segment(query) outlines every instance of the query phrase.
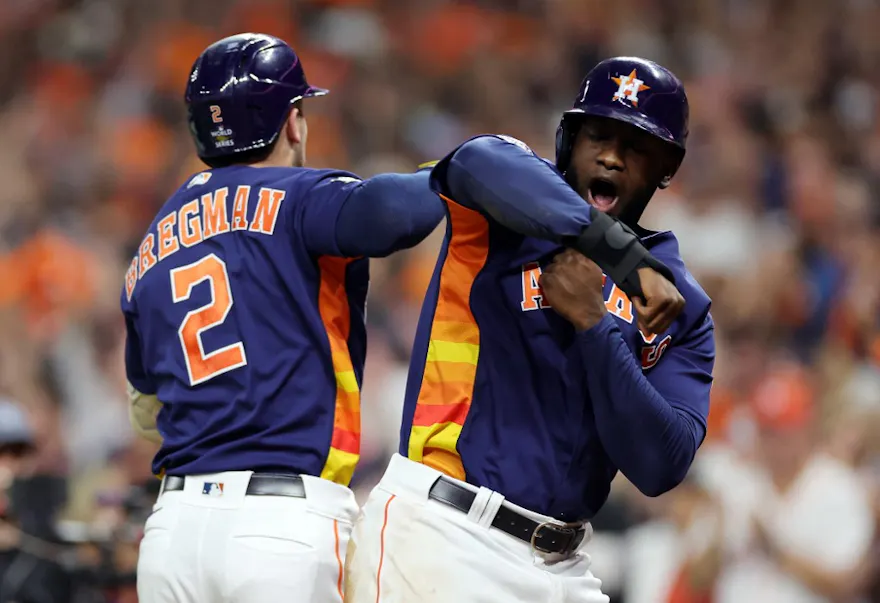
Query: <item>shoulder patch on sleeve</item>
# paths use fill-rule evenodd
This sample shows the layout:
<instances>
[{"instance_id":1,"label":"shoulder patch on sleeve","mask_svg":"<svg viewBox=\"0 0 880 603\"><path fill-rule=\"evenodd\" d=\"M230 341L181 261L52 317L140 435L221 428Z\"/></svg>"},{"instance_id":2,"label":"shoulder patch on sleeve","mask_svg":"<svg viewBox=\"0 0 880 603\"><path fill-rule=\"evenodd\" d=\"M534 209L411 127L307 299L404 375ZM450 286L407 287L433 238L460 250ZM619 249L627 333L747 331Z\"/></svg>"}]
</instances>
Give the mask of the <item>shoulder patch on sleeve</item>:
<instances>
[{"instance_id":1,"label":"shoulder patch on sleeve","mask_svg":"<svg viewBox=\"0 0 880 603\"><path fill-rule=\"evenodd\" d=\"M196 175L191 179L187 185L187 189L191 188L194 186L203 185L208 182L212 175L211 172L206 171Z\"/></svg>"},{"instance_id":2,"label":"shoulder patch on sleeve","mask_svg":"<svg viewBox=\"0 0 880 603\"><path fill-rule=\"evenodd\" d=\"M529 146L522 141L516 138L507 135L499 134L498 133L497 137L503 140L520 148L529 153L534 153Z\"/></svg>"},{"instance_id":3,"label":"shoulder patch on sleeve","mask_svg":"<svg viewBox=\"0 0 880 603\"><path fill-rule=\"evenodd\" d=\"M338 182L343 184L360 182L363 181L359 178L347 176L338 176L329 180L332 182Z\"/></svg>"}]
</instances>

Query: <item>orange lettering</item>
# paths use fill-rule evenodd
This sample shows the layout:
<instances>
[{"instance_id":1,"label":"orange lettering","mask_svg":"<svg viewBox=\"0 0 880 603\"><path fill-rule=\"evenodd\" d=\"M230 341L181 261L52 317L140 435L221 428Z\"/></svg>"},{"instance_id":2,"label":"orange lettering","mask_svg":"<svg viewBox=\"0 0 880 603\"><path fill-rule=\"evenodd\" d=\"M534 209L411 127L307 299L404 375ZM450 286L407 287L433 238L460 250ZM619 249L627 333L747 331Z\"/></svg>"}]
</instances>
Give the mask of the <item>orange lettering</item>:
<instances>
[{"instance_id":1,"label":"orange lettering","mask_svg":"<svg viewBox=\"0 0 880 603\"><path fill-rule=\"evenodd\" d=\"M193 288L201 282L208 281L212 297L210 303L188 312L179 328L178 333L191 385L197 385L229 371L246 365L247 361L243 344L241 340L211 352L206 352L201 337L203 332L224 323L233 305L233 299L225 262L213 253L193 263L170 271L172 299L176 303L184 302L190 298Z\"/></svg>"},{"instance_id":2,"label":"orange lettering","mask_svg":"<svg viewBox=\"0 0 880 603\"><path fill-rule=\"evenodd\" d=\"M229 232L230 228L226 212L226 202L228 194L228 188L225 187L214 191L213 195L210 193L203 194L201 198L203 219L204 235L203 239L207 239L218 234Z\"/></svg>"},{"instance_id":3,"label":"orange lettering","mask_svg":"<svg viewBox=\"0 0 880 603\"><path fill-rule=\"evenodd\" d=\"M247 229L248 225L246 216L247 212L248 198L250 194L250 186L242 185L237 187L234 204L232 219L232 230L242 230Z\"/></svg>"},{"instance_id":4,"label":"orange lettering","mask_svg":"<svg viewBox=\"0 0 880 603\"><path fill-rule=\"evenodd\" d=\"M608 298L605 303L606 309L614 315L629 323L633 323L633 308L632 303L629 299L617 286L613 284Z\"/></svg>"},{"instance_id":5,"label":"orange lettering","mask_svg":"<svg viewBox=\"0 0 880 603\"><path fill-rule=\"evenodd\" d=\"M176 222L177 216L175 212L171 212L158 222L159 244L159 254L158 256L159 262L179 250L179 244L177 239L174 234L173 227Z\"/></svg>"},{"instance_id":6,"label":"orange lettering","mask_svg":"<svg viewBox=\"0 0 880 603\"><path fill-rule=\"evenodd\" d=\"M138 278L143 278L147 271L153 267L157 262L153 249L155 238L153 234L149 233L144 239L139 249L139 274Z\"/></svg>"},{"instance_id":7,"label":"orange lettering","mask_svg":"<svg viewBox=\"0 0 880 603\"><path fill-rule=\"evenodd\" d=\"M539 281L542 271L538 262L531 262L522 266L522 284L523 298L521 304L521 310L528 311L549 308L550 306L544 303L543 292L540 286Z\"/></svg>"},{"instance_id":8,"label":"orange lettering","mask_svg":"<svg viewBox=\"0 0 880 603\"><path fill-rule=\"evenodd\" d=\"M201 217L199 213L199 203L197 199L184 204L179 211L178 226L180 242L184 247L190 247L203 241Z\"/></svg>"},{"instance_id":9,"label":"orange lettering","mask_svg":"<svg viewBox=\"0 0 880 603\"><path fill-rule=\"evenodd\" d=\"M132 296L138 277L138 257L134 257L131 262L129 267L126 272L125 277L125 284L126 298L130 303Z\"/></svg>"},{"instance_id":10,"label":"orange lettering","mask_svg":"<svg viewBox=\"0 0 880 603\"><path fill-rule=\"evenodd\" d=\"M261 188L259 193L258 204L251 225L250 230L270 235L274 233L275 226L281 203L284 199L285 195L284 191L273 189Z\"/></svg>"}]
</instances>

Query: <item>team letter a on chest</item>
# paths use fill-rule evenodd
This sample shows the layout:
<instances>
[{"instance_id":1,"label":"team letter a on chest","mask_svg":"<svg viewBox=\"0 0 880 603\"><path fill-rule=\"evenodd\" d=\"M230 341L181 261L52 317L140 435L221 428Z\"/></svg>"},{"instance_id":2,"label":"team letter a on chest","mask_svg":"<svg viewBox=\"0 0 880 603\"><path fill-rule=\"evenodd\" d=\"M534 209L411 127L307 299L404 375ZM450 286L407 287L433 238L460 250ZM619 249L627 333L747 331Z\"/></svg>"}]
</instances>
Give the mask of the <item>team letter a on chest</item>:
<instances>
[{"instance_id":1,"label":"team letter a on chest","mask_svg":"<svg viewBox=\"0 0 880 603\"><path fill-rule=\"evenodd\" d=\"M542 270L538 262L530 262L522 266L521 276L522 284L522 298L520 305L522 312L547 309L553 309L544 299L543 291L540 286L540 278ZM634 324L635 316L633 303L617 285L612 283L605 297L605 306L608 312L628 324ZM671 342L671 335L667 335L658 342L656 334L647 334L639 329L643 344L641 347L640 360L643 370L650 369L656 365ZM603 284L607 278L603 276Z\"/></svg>"}]
</instances>

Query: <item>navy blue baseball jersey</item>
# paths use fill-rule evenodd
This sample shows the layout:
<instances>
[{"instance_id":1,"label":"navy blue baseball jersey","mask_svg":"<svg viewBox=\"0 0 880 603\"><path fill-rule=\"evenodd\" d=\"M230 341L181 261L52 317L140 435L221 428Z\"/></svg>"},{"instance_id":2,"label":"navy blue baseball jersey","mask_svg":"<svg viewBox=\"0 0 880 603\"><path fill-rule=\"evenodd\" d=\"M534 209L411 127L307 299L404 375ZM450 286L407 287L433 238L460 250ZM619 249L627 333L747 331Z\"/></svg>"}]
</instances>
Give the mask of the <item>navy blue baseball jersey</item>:
<instances>
[{"instance_id":1,"label":"navy blue baseball jersey","mask_svg":"<svg viewBox=\"0 0 880 603\"><path fill-rule=\"evenodd\" d=\"M436 168L432 182L448 207L447 233L420 317L406 394L400 453L459 479L500 492L513 503L566 521L591 518L606 500L611 481L619 469L650 493L653 476L669 474L673 464L687 469L704 435L714 356L714 340L709 298L686 270L673 233L645 233L641 243L672 270L687 307L668 332L647 336L639 330L632 301L607 278L603 289L609 316L590 330L579 333L544 301L540 286L541 270L564 248L559 242L520 234L491 216L512 216L508 223L526 222L534 232L556 232L587 214L588 206L574 194L571 206L553 205L554 190L536 188L528 175L536 173L553 187L567 187L552 167L541 164L523 144L503 138L484 142L487 161L466 173L467 190L484 191L487 199L495 193L493 182L507 182L491 211L452 196L448 172L453 169L448 158ZM676 431L665 426L683 416L682 440L696 444L676 457L680 444L661 441ZM634 438L640 423L647 425L661 421L641 442ZM657 449L635 458L631 450L656 445Z\"/></svg>"},{"instance_id":2,"label":"navy blue baseball jersey","mask_svg":"<svg viewBox=\"0 0 880 603\"><path fill-rule=\"evenodd\" d=\"M368 216L357 223L358 212L343 214L343 207L360 207L360 212L381 213L381 200L360 194L358 204L350 203L354 192L400 193L399 182L413 182L424 190L423 201L441 204L427 186L427 174L382 178L373 186L348 173L330 170L234 166L197 173L166 202L149 228L127 272L121 300L127 331L125 359L128 381L140 394L155 395L162 404L156 423L163 442L152 466L156 474L182 475L237 470L301 472L347 485L358 460L360 425L359 395L366 350L364 314L368 285L368 259L344 256L340 229L351 223L347 250L358 250L357 240L369 240L369 233L359 233ZM389 237L372 248L376 255L413 244L429 233L443 215L430 209L414 237ZM420 199L405 199L416 209Z\"/></svg>"}]
</instances>

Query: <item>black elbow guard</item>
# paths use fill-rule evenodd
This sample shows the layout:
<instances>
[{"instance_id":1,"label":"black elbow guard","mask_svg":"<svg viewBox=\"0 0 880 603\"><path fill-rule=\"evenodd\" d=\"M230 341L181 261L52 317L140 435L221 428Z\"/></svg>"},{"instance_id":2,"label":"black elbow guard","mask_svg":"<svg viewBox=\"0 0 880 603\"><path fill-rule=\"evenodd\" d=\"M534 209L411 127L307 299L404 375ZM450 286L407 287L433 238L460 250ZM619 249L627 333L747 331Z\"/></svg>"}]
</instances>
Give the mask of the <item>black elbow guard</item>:
<instances>
[{"instance_id":1,"label":"black elbow guard","mask_svg":"<svg viewBox=\"0 0 880 603\"><path fill-rule=\"evenodd\" d=\"M567 244L595 262L612 281L617 284L629 298L644 297L637 270L646 267L657 271L674 284L675 280L672 271L664 264L652 256L639 240L634 231L616 219L591 207L590 211L591 223L577 238Z\"/></svg>"}]
</instances>

